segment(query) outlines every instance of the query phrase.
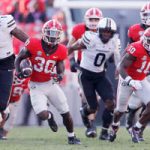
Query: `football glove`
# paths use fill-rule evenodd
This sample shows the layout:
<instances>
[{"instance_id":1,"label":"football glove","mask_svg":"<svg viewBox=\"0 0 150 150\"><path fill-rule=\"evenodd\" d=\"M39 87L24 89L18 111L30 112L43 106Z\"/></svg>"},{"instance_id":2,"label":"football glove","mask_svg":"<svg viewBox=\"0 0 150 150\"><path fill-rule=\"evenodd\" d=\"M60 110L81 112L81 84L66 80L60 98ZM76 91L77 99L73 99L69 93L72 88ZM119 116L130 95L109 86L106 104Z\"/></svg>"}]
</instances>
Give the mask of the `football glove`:
<instances>
[{"instance_id":1,"label":"football glove","mask_svg":"<svg viewBox=\"0 0 150 150\"><path fill-rule=\"evenodd\" d=\"M71 72L77 72L77 70L76 66L78 66L78 64L76 62L74 57L73 56L70 60L70 68Z\"/></svg>"},{"instance_id":2,"label":"football glove","mask_svg":"<svg viewBox=\"0 0 150 150\"><path fill-rule=\"evenodd\" d=\"M140 81L141 80L134 80L129 76L128 75L125 79L126 83L127 81L127 85L130 85L128 86L135 88L133 89L138 90L142 89L142 85Z\"/></svg>"},{"instance_id":3,"label":"football glove","mask_svg":"<svg viewBox=\"0 0 150 150\"><path fill-rule=\"evenodd\" d=\"M30 77L31 74L27 74L27 70L26 72L25 70L17 73L16 71L16 76L20 79L26 78Z\"/></svg>"},{"instance_id":4,"label":"football glove","mask_svg":"<svg viewBox=\"0 0 150 150\"><path fill-rule=\"evenodd\" d=\"M53 78L54 82L58 82L58 84L61 80L62 82L63 76L62 75L54 73L55 74L51 74L52 78Z\"/></svg>"}]
</instances>

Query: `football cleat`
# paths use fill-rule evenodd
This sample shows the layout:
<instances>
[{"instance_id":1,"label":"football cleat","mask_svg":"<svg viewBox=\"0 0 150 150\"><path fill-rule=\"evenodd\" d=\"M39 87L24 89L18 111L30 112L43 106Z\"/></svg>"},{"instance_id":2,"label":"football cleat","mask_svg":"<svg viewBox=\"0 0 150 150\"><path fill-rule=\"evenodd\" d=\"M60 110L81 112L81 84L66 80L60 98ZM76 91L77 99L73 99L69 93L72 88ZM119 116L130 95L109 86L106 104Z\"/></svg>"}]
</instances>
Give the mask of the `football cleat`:
<instances>
[{"instance_id":1,"label":"football cleat","mask_svg":"<svg viewBox=\"0 0 150 150\"><path fill-rule=\"evenodd\" d=\"M86 137L93 138L95 138L97 136L96 127L90 127L89 129L88 127L85 133Z\"/></svg>"},{"instance_id":2,"label":"football cleat","mask_svg":"<svg viewBox=\"0 0 150 150\"><path fill-rule=\"evenodd\" d=\"M138 128L134 127L132 127L131 134L132 142L137 143L141 142L140 141L139 138L139 134L140 130Z\"/></svg>"},{"instance_id":3,"label":"football cleat","mask_svg":"<svg viewBox=\"0 0 150 150\"><path fill-rule=\"evenodd\" d=\"M142 142L144 141L143 132L141 130L139 133L139 141Z\"/></svg>"},{"instance_id":4,"label":"football cleat","mask_svg":"<svg viewBox=\"0 0 150 150\"><path fill-rule=\"evenodd\" d=\"M99 137L100 140L109 140L109 136L108 131L107 129L102 129L102 130Z\"/></svg>"},{"instance_id":5,"label":"football cleat","mask_svg":"<svg viewBox=\"0 0 150 150\"><path fill-rule=\"evenodd\" d=\"M119 126L116 126L112 125L112 129L109 134L109 141L112 142L116 139L117 135L118 134L116 134L119 128Z\"/></svg>"},{"instance_id":6,"label":"football cleat","mask_svg":"<svg viewBox=\"0 0 150 150\"><path fill-rule=\"evenodd\" d=\"M84 108L82 106L80 109L80 112L83 123L87 128L91 126L91 124L88 118L88 116L86 116L84 112Z\"/></svg>"},{"instance_id":7,"label":"football cleat","mask_svg":"<svg viewBox=\"0 0 150 150\"><path fill-rule=\"evenodd\" d=\"M48 124L51 129L53 132L57 132L58 131L58 127L54 119L54 117L52 113L50 111L51 117L52 118L48 119Z\"/></svg>"},{"instance_id":8,"label":"football cleat","mask_svg":"<svg viewBox=\"0 0 150 150\"><path fill-rule=\"evenodd\" d=\"M74 137L68 137L68 144L72 144L79 145L81 144L80 139L76 138L76 136L72 136Z\"/></svg>"}]
</instances>

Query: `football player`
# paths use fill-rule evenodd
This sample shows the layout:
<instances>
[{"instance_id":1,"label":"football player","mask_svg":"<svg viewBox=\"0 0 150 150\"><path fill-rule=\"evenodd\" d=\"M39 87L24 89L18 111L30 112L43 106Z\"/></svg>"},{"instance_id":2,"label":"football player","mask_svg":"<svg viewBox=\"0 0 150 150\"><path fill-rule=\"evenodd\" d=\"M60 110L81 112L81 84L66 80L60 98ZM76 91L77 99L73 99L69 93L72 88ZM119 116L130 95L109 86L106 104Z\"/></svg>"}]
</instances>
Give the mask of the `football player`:
<instances>
[{"instance_id":1,"label":"football player","mask_svg":"<svg viewBox=\"0 0 150 150\"><path fill-rule=\"evenodd\" d=\"M144 32L143 36L142 36L140 41L132 43L127 46L125 55L123 56L118 68L120 75L120 77L118 85L117 101L116 110L114 113L114 118L112 126L112 130L110 134L110 141L114 141L116 137L116 134L118 130L120 122L119 121L123 113L127 110L128 100L133 93L137 96L146 107L140 118L132 128L131 133L132 141L137 144L140 140L139 139L139 133L141 128L146 124L147 124L150 119L150 100L149 95L150 89L150 85L146 77L149 72L150 62L150 28L147 28Z\"/></svg>"},{"instance_id":2,"label":"football player","mask_svg":"<svg viewBox=\"0 0 150 150\"><path fill-rule=\"evenodd\" d=\"M1 124L0 125L0 139L7 139L7 136L11 129L12 129L15 122L16 116L17 118L17 113L19 102L20 99L22 94L23 94L24 90L28 88L28 86L29 78L24 79L20 79L15 75L15 71L14 73L14 77L13 81L11 94L9 104L8 106L10 111L9 114L9 116L7 120L3 120Z\"/></svg>"},{"instance_id":3,"label":"football player","mask_svg":"<svg viewBox=\"0 0 150 150\"><path fill-rule=\"evenodd\" d=\"M13 52L13 44L12 40L13 36L20 40L20 41L25 42L28 38L28 36L21 30L16 26L16 23L12 15L0 15L0 35L1 33L0 40L0 84L0 112L2 115L3 119L5 119L6 115L4 112L8 104L9 98L13 80L13 73L15 56Z\"/></svg>"},{"instance_id":4,"label":"football player","mask_svg":"<svg viewBox=\"0 0 150 150\"><path fill-rule=\"evenodd\" d=\"M74 43L79 39L80 39L85 32L88 31L96 32L97 30L97 25L101 18L102 20L103 16L103 15L101 10L97 8L90 8L85 12L84 19L84 23L80 23L75 25L72 29L71 37L68 43L68 46L70 46ZM87 129L86 130L86 136L89 137L96 137L96 128L94 124L95 117L96 113L94 114L89 115L90 124L88 124L84 119L83 122L84 124ZM80 63L82 54L80 53L83 51L79 50L77 53L77 61L75 58L75 54L73 53L69 56L70 60L70 66L71 72L77 72L77 67L79 70L79 67L78 67ZM81 87L79 87L79 94L81 98L82 108L85 104L86 106L86 102L84 94Z\"/></svg>"},{"instance_id":5,"label":"football player","mask_svg":"<svg viewBox=\"0 0 150 150\"><path fill-rule=\"evenodd\" d=\"M114 96L112 86L110 80L106 77L105 72L105 64L108 59L113 55L114 57L116 67L118 63L120 58L119 48L118 41L119 41L118 36L114 33L116 33L117 28L116 24L114 20L110 18L104 18L99 21L97 28L97 33L92 32L90 31L86 31L82 38L78 40L78 41L68 48L69 50L69 54L70 54L74 51L80 49L82 49L82 57L80 65L81 69L81 71L79 75L79 79L83 89L83 91L87 101L87 105L84 106L81 110L81 115L84 121L85 119L87 123L89 122L88 115L96 112L98 107L98 103L96 95L96 91L105 103L105 108L102 118L103 116L103 126L102 130L105 134L105 140L109 138L108 135L108 129L112 121L112 116L114 109ZM105 92L108 91L110 92Z\"/></svg>"},{"instance_id":6,"label":"football player","mask_svg":"<svg viewBox=\"0 0 150 150\"><path fill-rule=\"evenodd\" d=\"M129 43L135 42L139 40L140 40L141 37L144 32L144 30L146 30L149 26L150 28L150 3L146 3L141 9L140 14L141 19L141 23L132 25L129 29L128 31ZM138 97L133 94L134 95L130 98L128 106L127 118L126 127L130 134L130 130L135 120L136 116L136 114L142 113L140 112L143 111L145 107L142 103L140 99L138 99ZM143 134L143 130L145 129L144 125L142 129L141 128L140 137L140 141L144 141Z\"/></svg>"},{"instance_id":7,"label":"football player","mask_svg":"<svg viewBox=\"0 0 150 150\"><path fill-rule=\"evenodd\" d=\"M30 91L31 101L33 108L35 112L41 120L47 120L49 125L53 132L57 132L58 128L58 127L54 119L53 113L49 111L48 108L47 104L53 105L58 111L61 115L63 119L63 122L68 132L68 143L71 144L80 144L80 140L75 136L73 126L73 122L72 118L70 114L69 108L66 97L63 92L59 85L55 82L53 82L53 76L55 79L55 81L61 81L63 77L64 71L64 59L66 59L67 55L67 47L59 43L61 34L62 32L62 27L60 23L58 21L54 20L49 20L43 25L42 30L42 39L35 38L31 38L26 42L26 46L25 47L19 54L16 59L15 64L17 73L20 78L24 77L24 76L20 69L20 61L26 58L29 58L31 62L33 67L33 71L31 77L29 85ZM56 73L53 71L56 70Z\"/></svg>"}]
</instances>

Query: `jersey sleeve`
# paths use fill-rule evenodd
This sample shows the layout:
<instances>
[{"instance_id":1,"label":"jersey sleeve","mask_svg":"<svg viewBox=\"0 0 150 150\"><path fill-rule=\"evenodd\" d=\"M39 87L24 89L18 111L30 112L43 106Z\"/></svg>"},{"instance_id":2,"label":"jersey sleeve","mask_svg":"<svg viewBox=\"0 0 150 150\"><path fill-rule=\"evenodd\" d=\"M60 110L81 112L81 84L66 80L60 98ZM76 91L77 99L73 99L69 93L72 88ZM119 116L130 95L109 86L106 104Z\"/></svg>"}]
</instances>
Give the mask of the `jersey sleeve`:
<instances>
[{"instance_id":1,"label":"jersey sleeve","mask_svg":"<svg viewBox=\"0 0 150 150\"><path fill-rule=\"evenodd\" d=\"M79 30L76 25L72 30L72 31L71 35L76 39L74 40L78 40L79 36Z\"/></svg>"},{"instance_id":2,"label":"jersey sleeve","mask_svg":"<svg viewBox=\"0 0 150 150\"><path fill-rule=\"evenodd\" d=\"M115 65L117 68L118 63L119 65L120 60L121 46L121 42L118 35L115 35L114 40L114 57Z\"/></svg>"},{"instance_id":3,"label":"jersey sleeve","mask_svg":"<svg viewBox=\"0 0 150 150\"><path fill-rule=\"evenodd\" d=\"M6 20L5 24L6 22L6 26L7 28L9 33L14 29L16 28L16 23L13 16L11 15L6 15L5 22Z\"/></svg>"},{"instance_id":4,"label":"jersey sleeve","mask_svg":"<svg viewBox=\"0 0 150 150\"><path fill-rule=\"evenodd\" d=\"M86 31L84 35L82 36L81 41L87 48L90 46L91 40L91 35L89 31Z\"/></svg>"},{"instance_id":5,"label":"jersey sleeve","mask_svg":"<svg viewBox=\"0 0 150 150\"><path fill-rule=\"evenodd\" d=\"M136 48L133 44L129 44L126 49L126 52L130 54L135 57L138 57L139 53L138 54L138 49L136 49Z\"/></svg>"},{"instance_id":6,"label":"jersey sleeve","mask_svg":"<svg viewBox=\"0 0 150 150\"><path fill-rule=\"evenodd\" d=\"M67 58L67 51L68 51L66 47L64 46L62 46L59 56L59 57L58 61L62 61Z\"/></svg>"}]
</instances>

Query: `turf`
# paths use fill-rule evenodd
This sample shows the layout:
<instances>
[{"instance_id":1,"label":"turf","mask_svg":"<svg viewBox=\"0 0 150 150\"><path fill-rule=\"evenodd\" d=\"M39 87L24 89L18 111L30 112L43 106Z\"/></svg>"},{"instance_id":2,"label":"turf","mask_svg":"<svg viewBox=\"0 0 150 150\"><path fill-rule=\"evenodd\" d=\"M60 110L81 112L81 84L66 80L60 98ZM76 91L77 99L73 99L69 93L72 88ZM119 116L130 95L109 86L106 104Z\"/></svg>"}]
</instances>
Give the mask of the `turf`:
<instances>
[{"instance_id":1,"label":"turf","mask_svg":"<svg viewBox=\"0 0 150 150\"><path fill-rule=\"evenodd\" d=\"M100 141L97 136L97 138L92 139L86 138L84 134L85 130L84 128L75 128L75 130L77 137L80 137L82 144L80 145L68 145L67 142L67 134L64 127L60 127L57 133L52 132L49 128L45 127L15 127L10 133L8 137L8 140L1 140L0 143L0 150L150 150L150 130L148 127L144 133L145 141L137 144L132 143L130 137L127 132L124 128L121 128L118 133L118 135L116 141L112 143L110 142L104 141ZM98 134L100 132L99 128L98 130Z\"/></svg>"}]
</instances>

